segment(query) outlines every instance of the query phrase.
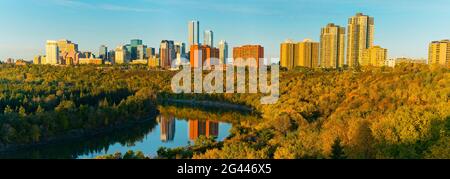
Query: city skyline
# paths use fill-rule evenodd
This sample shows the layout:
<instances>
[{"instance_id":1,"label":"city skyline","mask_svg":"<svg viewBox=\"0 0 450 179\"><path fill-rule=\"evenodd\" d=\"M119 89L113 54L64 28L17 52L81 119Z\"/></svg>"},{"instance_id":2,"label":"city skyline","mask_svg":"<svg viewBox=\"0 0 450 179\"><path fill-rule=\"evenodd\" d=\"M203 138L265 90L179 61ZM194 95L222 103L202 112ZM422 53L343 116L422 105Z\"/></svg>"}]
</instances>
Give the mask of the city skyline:
<instances>
[{"instance_id":1,"label":"city skyline","mask_svg":"<svg viewBox=\"0 0 450 179\"><path fill-rule=\"evenodd\" d=\"M296 3L286 2L281 5L269 6L272 1L264 0L257 4L252 4L253 0L242 2L242 7L234 8L231 2L216 2L210 1L210 6L216 8L196 7L200 2L171 0L166 2L148 1L127 1L127 3L113 1L95 2L68 0L46 0L42 1L26 0L18 2L8 0L0 2L0 20L10 28L1 29L0 57L2 61L8 58L24 58L30 62L36 54L45 54L44 44L47 39L68 39L80 45L80 51L89 51L97 53L100 45L105 45L112 50L119 44L124 44L130 39L141 39L150 47L158 47L162 39L170 39L187 43L186 21L197 20L202 24L198 31L202 32L207 29L212 29L217 40L215 46L219 40L227 40L230 47L234 47L249 44L259 44L265 47L265 54L267 58L279 57L279 44L288 38L297 41L307 38L316 41L320 40L320 29L330 23L346 27L348 18L360 12L375 18L375 31L374 44L380 44L385 48L389 49L389 58L401 57L428 58L428 42L450 38L447 25L443 22L450 17L446 14L435 16L436 12L444 11L450 3L446 1L437 2L432 4L418 1L400 1L396 2L382 1L357 2L353 1L334 2L325 0L314 2L301 0ZM198 11L169 14L161 10L166 7L175 8L181 6L192 7ZM128 19L127 24L116 28L111 28L115 20L119 20ZM141 22L152 22L137 28L130 28ZM407 24L414 25L414 30L404 29ZM105 23L99 24L99 17L105 18ZM293 13L295 9L304 10L299 13ZM51 8L55 10L48 12L43 11ZM66 20L76 15L80 17ZM239 22L234 19L240 17ZM334 10L333 6L340 8ZM167 19L162 17L167 14ZM13 16L18 18L7 18Z\"/></svg>"}]
</instances>

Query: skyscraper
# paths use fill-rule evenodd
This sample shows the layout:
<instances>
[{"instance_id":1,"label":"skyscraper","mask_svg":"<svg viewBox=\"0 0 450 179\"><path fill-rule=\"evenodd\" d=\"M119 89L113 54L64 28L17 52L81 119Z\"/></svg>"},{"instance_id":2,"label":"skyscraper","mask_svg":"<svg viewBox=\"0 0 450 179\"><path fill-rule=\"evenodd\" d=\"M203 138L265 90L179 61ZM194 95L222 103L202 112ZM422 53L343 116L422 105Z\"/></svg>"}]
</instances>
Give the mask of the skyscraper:
<instances>
[{"instance_id":1,"label":"skyscraper","mask_svg":"<svg viewBox=\"0 0 450 179\"><path fill-rule=\"evenodd\" d=\"M149 47L147 47L146 52L147 57L146 55L147 59L148 58L152 57L156 55L155 48Z\"/></svg>"},{"instance_id":2,"label":"skyscraper","mask_svg":"<svg viewBox=\"0 0 450 179\"><path fill-rule=\"evenodd\" d=\"M143 60L141 59L145 59L146 55L147 51L146 53L147 46L145 45L137 45L137 47L135 48L137 48L136 52L137 54L136 59Z\"/></svg>"},{"instance_id":3,"label":"skyscraper","mask_svg":"<svg viewBox=\"0 0 450 179\"><path fill-rule=\"evenodd\" d=\"M105 61L108 61L108 50L107 46L103 45L101 45L99 49L99 59L100 57L103 61L107 62Z\"/></svg>"},{"instance_id":4,"label":"skyscraper","mask_svg":"<svg viewBox=\"0 0 450 179\"><path fill-rule=\"evenodd\" d=\"M228 44L225 40L221 40L219 43L219 64L227 64L228 54Z\"/></svg>"},{"instance_id":5,"label":"skyscraper","mask_svg":"<svg viewBox=\"0 0 450 179\"><path fill-rule=\"evenodd\" d=\"M320 66L327 68L339 68L344 66L345 56L344 58L345 48L345 28L336 25L331 23L325 27L321 29L320 44Z\"/></svg>"},{"instance_id":6,"label":"skyscraper","mask_svg":"<svg viewBox=\"0 0 450 179\"><path fill-rule=\"evenodd\" d=\"M211 47L212 49L214 46L213 35L213 31L209 30L206 30L204 33L204 45L207 45Z\"/></svg>"},{"instance_id":7,"label":"skyscraper","mask_svg":"<svg viewBox=\"0 0 450 179\"><path fill-rule=\"evenodd\" d=\"M63 40L58 40L57 42L59 50L59 60L58 64L68 65L73 64L77 61L76 57L76 53L78 53L78 45L68 40L62 39Z\"/></svg>"},{"instance_id":8,"label":"skyscraper","mask_svg":"<svg viewBox=\"0 0 450 179\"><path fill-rule=\"evenodd\" d=\"M143 44L142 40L138 39L133 39L131 40L129 45L127 45L127 50L129 54L129 58L132 60L138 59L139 58L138 55L138 46L143 45Z\"/></svg>"},{"instance_id":9,"label":"skyscraper","mask_svg":"<svg viewBox=\"0 0 450 179\"><path fill-rule=\"evenodd\" d=\"M163 68L171 68L172 62L174 59L175 61L176 55L174 46L174 42L170 40L163 40L160 45L160 66Z\"/></svg>"},{"instance_id":10,"label":"skyscraper","mask_svg":"<svg viewBox=\"0 0 450 179\"><path fill-rule=\"evenodd\" d=\"M369 48L373 46L374 36L374 18L357 12L356 16L349 18L348 23L348 28L347 51L347 66L352 67L359 66L362 59L362 54L363 50Z\"/></svg>"},{"instance_id":11,"label":"skyscraper","mask_svg":"<svg viewBox=\"0 0 450 179\"><path fill-rule=\"evenodd\" d=\"M46 43L46 64L48 64L55 65L59 63L59 51L58 42L56 41L48 40Z\"/></svg>"},{"instance_id":12,"label":"skyscraper","mask_svg":"<svg viewBox=\"0 0 450 179\"><path fill-rule=\"evenodd\" d=\"M430 43L429 48L429 54L428 63L431 64L450 65L450 40L443 40L441 41L434 41Z\"/></svg>"},{"instance_id":13,"label":"skyscraper","mask_svg":"<svg viewBox=\"0 0 450 179\"><path fill-rule=\"evenodd\" d=\"M364 50L363 51L362 59L360 65L363 66L373 66L380 67L385 65L387 57L387 49L382 48L379 46L373 46L369 48Z\"/></svg>"},{"instance_id":14,"label":"skyscraper","mask_svg":"<svg viewBox=\"0 0 450 179\"><path fill-rule=\"evenodd\" d=\"M124 64L129 62L128 58L127 57L127 51L125 47L123 46L118 46L115 51L115 64Z\"/></svg>"},{"instance_id":15,"label":"skyscraper","mask_svg":"<svg viewBox=\"0 0 450 179\"><path fill-rule=\"evenodd\" d=\"M299 66L313 68L317 68L319 65L319 44L318 42L314 42L310 39L306 39L302 42L297 43L296 52L294 58L294 66Z\"/></svg>"},{"instance_id":16,"label":"skyscraper","mask_svg":"<svg viewBox=\"0 0 450 179\"><path fill-rule=\"evenodd\" d=\"M233 56L234 60L241 59L245 60L249 60L251 59L256 60L256 63L257 67L258 67L264 64L263 63L262 59L264 58L264 47L263 47L260 45L243 45L245 46L238 47L234 47L233 50Z\"/></svg>"},{"instance_id":17,"label":"skyscraper","mask_svg":"<svg viewBox=\"0 0 450 179\"><path fill-rule=\"evenodd\" d=\"M293 69L294 67L294 63L295 59L294 59L296 51L296 47L297 45L291 40L287 40L281 44L280 51L280 66L289 69Z\"/></svg>"},{"instance_id":18,"label":"skyscraper","mask_svg":"<svg viewBox=\"0 0 450 179\"><path fill-rule=\"evenodd\" d=\"M190 21L188 24L188 43L189 47L193 45L198 45L199 43L199 36L200 36L199 32L200 24L199 26L199 21Z\"/></svg>"}]
</instances>

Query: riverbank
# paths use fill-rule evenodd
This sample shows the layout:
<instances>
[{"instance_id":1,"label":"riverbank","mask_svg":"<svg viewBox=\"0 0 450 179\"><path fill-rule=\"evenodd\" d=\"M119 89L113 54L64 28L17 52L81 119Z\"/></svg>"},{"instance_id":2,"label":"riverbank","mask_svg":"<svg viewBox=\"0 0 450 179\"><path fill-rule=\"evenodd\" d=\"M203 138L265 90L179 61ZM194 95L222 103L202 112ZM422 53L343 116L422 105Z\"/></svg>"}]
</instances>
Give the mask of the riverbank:
<instances>
[{"instance_id":1,"label":"riverbank","mask_svg":"<svg viewBox=\"0 0 450 179\"><path fill-rule=\"evenodd\" d=\"M224 102L211 101L203 100L200 101L196 100L175 99L164 99L165 102L173 103L184 104L188 105L195 106L209 107L226 109L243 111L250 112L254 111L252 108L244 105L235 104Z\"/></svg>"},{"instance_id":2,"label":"riverbank","mask_svg":"<svg viewBox=\"0 0 450 179\"><path fill-rule=\"evenodd\" d=\"M155 117L159 114L159 110L157 113L151 114L147 117L141 120L130 122L118 124L114 124L114 125L102 128L89 130L81 129L73 130L64 135L45 139L37 143L27 144L11 144L7 145L3 144L0 144L0 153L7 153L16 151L23 150L35 147L40 147L52 144L56 144L69 141L71 140L75 140L88 137L94 137L100 135L109 133L117 130L121 130L129 128L155 119Z\"/></svg>"}]
</instances>

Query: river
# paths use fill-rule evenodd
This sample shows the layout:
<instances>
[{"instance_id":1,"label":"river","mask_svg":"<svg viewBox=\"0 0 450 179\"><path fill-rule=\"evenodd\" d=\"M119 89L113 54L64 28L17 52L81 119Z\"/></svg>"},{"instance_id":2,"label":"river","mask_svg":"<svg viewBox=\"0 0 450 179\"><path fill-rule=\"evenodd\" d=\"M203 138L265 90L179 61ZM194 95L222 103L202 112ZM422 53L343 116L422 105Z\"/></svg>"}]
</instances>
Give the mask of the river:
<instances>
[{"instance_id":1,"label":"river","mask_svg":"<svg viewBox=\"0 0 450 179\"><path fill-rule=\"evenodd\" d=\"M229 134L232 124L222 121L230 121L230 117L239 120L241 114L226 115L225 113L211 111L207 111L200 109L194 109L174 107L169 107L159 106L162 113L155 117L150 118L130 127L90 137L33 147L16 151L0 154L0 158L7 159L7 158L18 159L85 159L94 158L101 155L110 154L117 152L125 153L129 150L140 151L149 156L156 156L157 150L161 147L166 147L170 148L186 146L194 142L195 139L202 135L209 136L216 136L218 141L223 141ZM228 116L226 120L220 118Z\"/></svg>"}]
</instances>

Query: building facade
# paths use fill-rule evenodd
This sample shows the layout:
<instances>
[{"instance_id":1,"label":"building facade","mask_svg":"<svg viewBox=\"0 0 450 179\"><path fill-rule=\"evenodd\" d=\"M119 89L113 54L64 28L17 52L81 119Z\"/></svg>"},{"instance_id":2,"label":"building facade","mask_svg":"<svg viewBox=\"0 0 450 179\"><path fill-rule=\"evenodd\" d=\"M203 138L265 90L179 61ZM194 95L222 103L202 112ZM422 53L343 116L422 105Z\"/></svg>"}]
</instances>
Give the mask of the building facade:
<instances>
[{"instance_id":1,"label":"building facade","mask_svg":"<svg viewBox=\"0 0 450 179\"><path fill-rule=\"evenodd\" d=\"M125 64L129 62L129 59L127 57L127 51L125 47L123 46L118 46L115 50L115 55L114 64Z\"/></svg>"},{"instance_id":2,"label":"building facade","mask_svg":"<svg viewBox=\"0 0 450 179\"><path fill-rule=\"evenodd\" d=\"M160 45L160 66L163 68L171 68L172 64L172 60L173 62L176 58L176 54L175 51L174 42L170 40L163 40Z\"/></svg>"},{"instance_id":3,"label":"building facade","mask_svg":"<svg viewBox=\"0 0 450 179\"><path fill-rule=\"evenodd\" d=\"M188 43L189 47L193 45L199 45L199 38L200 34L199 30L200 26L199 21L190 21L188 24Z\"/></svg>"},{"instance_id":4,"label":"building facade","mask_svg":"<svg viewBox=\"0 0 450 179\"><path fill-rule=\"evenodd\" d=\"M302 42L296 43L290 40L288 40L282 43L280 49L280 66L288 69L292 69L296 67L302 67L315 68L319 66L319 43L308 39L306 39Z\"/></svg>"},{"instance_id":5,"label":"building facade","mask_svg":"<svg viewBox=\"0 0 450 179\"><path fill-rule=\"evenodd\" d=\"M347 54L347 65L350 67L354 67L359 66L362 59L363 51L364 50L373 46L374 36L374 18L358 12L355 16L351 17L348 21Z\"/></svg>"},{"instance_id":6,"label":"building facade","mask_svg":"<svg viewBox=\"0 0 450 179\"><path fill-rule=\"evenodd\" d=\"M373 46L369 48L364 50L363 49L362 59L360 63L361 66L373 66L380 67L385 65L386 64L387 56L387 49L382 48L379 46Z\"/></svg>"},{"instance_id":7,"label":"building facade","mask_svg":"<svg viewBox=\"0 0 450 179\"><path fill-rule=\"evenodd\" d=\"M225 40L221 40L219 43L219 64L225 64L229 63L227 62L229 53L228 50L228 44Z\"/></svg>"},{"instance_id":8,"label":"building facade","mask_svg":"<svg viewBox=\"0 0 450 179\"><path fill-rule=\"evenodd\" d=\"M429 48L429 52L428 63L431 64L448 65L446 66L450 65L450 40L443 40L441 41L434 41L430 43Z\"/></svg>"},{"instance_id":9,"label":"building facade","mask_svg":"<svg viewBox=\"0 0 450 179\"><path fill-rule=\"evenodd\" d=\"M204 32L204 44L202 45L207 45L211 47L212 48L214 48L214 42L213 37L214 39L213 31L211 30L207 30L205 31Z\"/></svg>"},{"instance_id":10,"label":"building facade","mask_svg":"<svg viewBox=\"0 0 450 179\"><path fill-rule=\"evenodd\" d=\"M233 53L234 63L235 63L237 59L241 59L245 61L248 60L256 60L256 66L258 67L264 65L264 60L263 62L264 56L264 47L263 47L260 45L243 45L245 46L238 47L234 47L233 49Z\"/></svg>"},{"instance_id":11,"label":"building facade","mask_svg":"<svg viewBox=\"0 0 450 179\"><path fill-rule=\"evenodd\" d=\"M336 25L331 23L325 27L321 29L320 44L320 66L326 68L340 68L344 67L345 59L345 28Z\"/></svg>"},{"instance_id":12,"label":"building facade","mask_svg":"<svg viewBox=\"0 0 450 179\"><path fill-rule=\"evenodd\" d=\"M50 40L46 42L46 59L45 64L49 64L54 65L59 64L59 50L58 43L59 42Z\"/></svg>"}]
</instances>

